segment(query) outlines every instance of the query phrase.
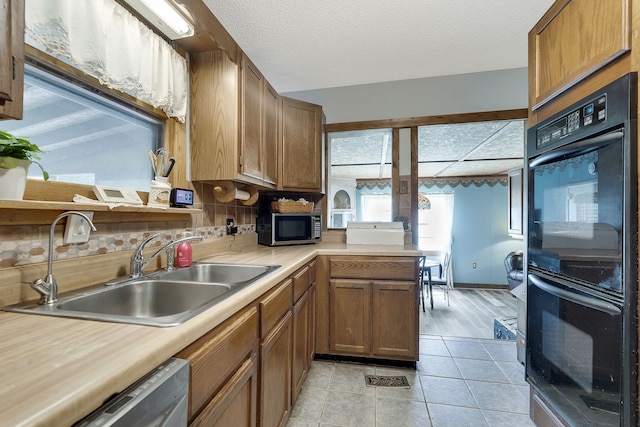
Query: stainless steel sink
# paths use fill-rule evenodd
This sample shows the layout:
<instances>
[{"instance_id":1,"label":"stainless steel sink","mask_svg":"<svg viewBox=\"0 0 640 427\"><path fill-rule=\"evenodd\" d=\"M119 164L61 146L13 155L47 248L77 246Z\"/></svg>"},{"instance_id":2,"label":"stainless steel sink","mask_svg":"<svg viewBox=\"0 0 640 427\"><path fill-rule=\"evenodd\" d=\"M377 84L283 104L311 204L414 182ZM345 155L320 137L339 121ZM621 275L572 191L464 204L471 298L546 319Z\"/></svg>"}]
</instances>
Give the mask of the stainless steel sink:
<instances>
[{"instance_id":1,"label":"stainless steel sink","mask_svg":"<svg viewBox=\"0 0 640 427\"><path fill-rule=\"evenodd\" d=\"M180 324L220 302L274 270L280 266L251 266L247 269L241 264L195 264L191 267L166 273L155 273L143 278L127 280L106 286L100 286L83 292L61 297L59 301L50 305L41 305L34 302L5 307L6 311L124 323L166 327ZM223 266L220 270L213 266ZM220 283L222 278L228 283ZM185 277L191 280L178 280ZM238 273L233 273L236 268Z\"/></svg>"},{"instance_id":2,"label":"stainless steel sink","mask_svg":"<svg viewBox=\"0 0 640 427\"><path fill-rule=\"evenodd\" d=\"M210 284L206 285L191 283L184 283L153 280L144 280L90 294L65 301L57 305L57 310L107 314L140 318L153 318L170 316L193 310L212 300L219 298L230 291L230 286L221 284Z\"/></svg>"},{"instance_id":3,"label":"stainless steel sink","mask_svg":"<svg viewBox=\"0 0 640 427\"><path fill-rule=\"evenodd\" d=\"M237 284L244 283L248 281L254 281L280 267L279 266L261 265L234 264L214 263L195 263L189 267L161 273L158 277L163 280L171 280L201 282L214 283Z\"/></svg>"}]
</instances>

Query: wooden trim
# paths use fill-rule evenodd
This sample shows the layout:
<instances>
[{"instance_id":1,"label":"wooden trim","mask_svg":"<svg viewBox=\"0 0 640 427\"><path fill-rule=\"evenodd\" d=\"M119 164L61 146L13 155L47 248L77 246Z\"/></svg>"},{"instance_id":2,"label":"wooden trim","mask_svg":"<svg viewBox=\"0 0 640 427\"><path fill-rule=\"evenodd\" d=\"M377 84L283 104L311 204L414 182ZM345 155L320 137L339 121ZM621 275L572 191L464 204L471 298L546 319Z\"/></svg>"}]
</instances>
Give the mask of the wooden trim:
<instances>
[{"instance_id":1,"label":"wooden trim","mask_svg":"<svg viewBox=\"0 0 640 427\"><path fill-rule=\"evenodd\" d=\"M400 198L399 194L400 190L400 176L399 172L400 154L400 133L398 128L394 128L392 131L392 217L398 216L400 211Z\"/></svg>"},{"instance_id":2,"label":"wooden trim","mask_svg":"<svg viewBox=\"0 0 640 427\"><path fill-rule=\"evenodd\" d=\"M419 237L418 228L419 217L418 212L418 133L418 127L411 127L411 169L410 186L411 202L410 206L411 212L411 223L412 243L417 246Z\"/></svg>"},{"instance_id":3,"label":"wooden trim","mask_svg":"<svg viewBox=\"0 0 640 427\"><path fill-rule=\"evenodd\" d=\"M493 111L430 116L411 118L378 120L358 122L350 122L326 124L326 132L335 132L353 130L363 130L387 128L408 128L416 126L434 125L441 124L450 124L485 121L503 120L526 119L528 115L528 109L525 108L521 109L503 110Z\"/></svg>"},{"instance_id":4,"label":"wooden trim","mask_svg":"<svg viewBox=\"0 0 640 427\"><path fill-rule=\"evenodd\" d=\"M180 0L180 2L188 11L195 28L195 34L191 37L178 40L175 43L183 49L189 52L198 52L210 50L220 49L226 52L229 57L233 62L237 62L240 55L240 48L236 42L212 12L203 0Z\"/></svg>"}]
</instances>

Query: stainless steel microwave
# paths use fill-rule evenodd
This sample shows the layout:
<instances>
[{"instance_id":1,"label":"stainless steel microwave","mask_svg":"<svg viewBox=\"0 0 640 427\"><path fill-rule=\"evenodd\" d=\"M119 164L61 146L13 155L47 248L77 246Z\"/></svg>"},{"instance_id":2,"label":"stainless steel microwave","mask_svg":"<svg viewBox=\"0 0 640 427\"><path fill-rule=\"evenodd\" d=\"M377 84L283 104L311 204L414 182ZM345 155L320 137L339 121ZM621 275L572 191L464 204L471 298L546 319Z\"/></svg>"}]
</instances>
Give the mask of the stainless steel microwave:
<instances>
[{"instance_id":1,"label":"stainless steel microwave","mask_svg":"<svg viewBox=\"0 0 640 427\"><path fill-rule=\"evenodd\" d=\"M258 234L258 243L263 245L272 246L304 244L309 244L321 241L322 233L322 215L311 213L276 213L270 212L263 215L259 215L257 219L256 230Z\"/></svg>"}]
</instances>

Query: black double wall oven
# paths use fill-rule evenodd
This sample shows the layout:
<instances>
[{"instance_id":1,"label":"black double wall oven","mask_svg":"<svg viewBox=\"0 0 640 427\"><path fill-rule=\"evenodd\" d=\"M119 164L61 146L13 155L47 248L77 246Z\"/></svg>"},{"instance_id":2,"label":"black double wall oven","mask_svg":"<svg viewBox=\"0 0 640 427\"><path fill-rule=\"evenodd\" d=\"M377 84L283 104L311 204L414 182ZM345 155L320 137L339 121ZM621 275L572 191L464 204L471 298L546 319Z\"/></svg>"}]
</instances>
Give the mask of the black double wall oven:
<instances>
[{"instance_id":1,"label":"black double wall oven","mask_svg":"<svg viewBox=\"0 0 640 427\"><path fill-rule=\"evenodd\" d=\"M637 76L633 73L624 76L529 130L527 140L528 175L527 290L527 338L526 369L528 382L568 424L578 426L637 426L637 374L637 303L637 127Z\"/></svg>"}]
</instances>

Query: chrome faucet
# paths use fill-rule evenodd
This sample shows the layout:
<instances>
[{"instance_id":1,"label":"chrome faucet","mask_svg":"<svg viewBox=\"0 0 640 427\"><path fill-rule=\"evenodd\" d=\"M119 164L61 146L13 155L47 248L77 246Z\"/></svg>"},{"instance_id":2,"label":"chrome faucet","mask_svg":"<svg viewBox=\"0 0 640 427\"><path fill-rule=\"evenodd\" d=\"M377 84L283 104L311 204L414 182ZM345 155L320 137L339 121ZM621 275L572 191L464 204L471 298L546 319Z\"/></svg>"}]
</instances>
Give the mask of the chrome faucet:
<instances>
[{"instance_id":1,"label":"chrome faucet","mask_svg":"<svg viewBox=\"0 0 640 427\"><path fill-rule=\"evenodd\" d=\"M45 278L35 280L30 286L41 295L39 304L44 305L50 305L58 301L57 296L58 290L57 283L52 273L54 232L57 222L61 219L68 216L75 215L83 217L91 227L94 232L96 229L90 218L82 212L74 211L67 211L57 216L52 223L50 229L48 253L48 259L47 274Z\"/></svg>"},{"instance_id":2,"label":"chrome faucet","mask_svg":"<svg viewBox=\"0 0 640 427\"><path fill-rule=\"evenodd\" d=\"M158 235L152 235L139 244L131 259L131 272L130 277L133 278L140 277L143 271L153 260L166 251L167 255L167 265L166 270L171 271L175 269L174 258L175 260L174 247L178 244L187 241L193 241L195 240L200 241L204 240L202 236L189 236L174 240L166 244L156 251L150 258L145 261L143 255L143 249L146 244Z\"/></svg>"},{"instance_id":3,"label":"chrome faucet","mask_svg":"<svg viewBox=\"0 0 640 427\"><path fill-rule=\"evenodd\" d=\"M141 276L142 270L149 262L145 263L143 253L144 247L152 240L159 235L155 234L144 240L139 244L131 258L130 263L130 277L135 278Z\"/></svg>"}]
</instances>

